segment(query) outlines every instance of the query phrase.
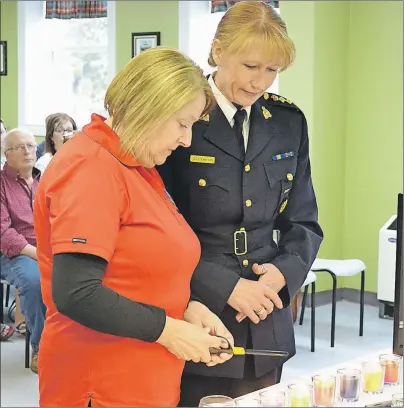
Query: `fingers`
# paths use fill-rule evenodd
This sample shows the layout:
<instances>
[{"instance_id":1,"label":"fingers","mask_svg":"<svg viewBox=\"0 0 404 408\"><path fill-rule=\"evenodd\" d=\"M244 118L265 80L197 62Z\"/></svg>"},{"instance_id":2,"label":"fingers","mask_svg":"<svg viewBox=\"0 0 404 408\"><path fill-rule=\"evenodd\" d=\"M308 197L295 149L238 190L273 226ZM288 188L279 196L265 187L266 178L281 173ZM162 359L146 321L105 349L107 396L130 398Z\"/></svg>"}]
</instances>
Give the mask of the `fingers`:
<instances>
[{"instance_id":1,"label":"fingers","mask_svg":"<svg viewBox=\"0 0 404 408\"><path fill-rule=\"evenodd\" d=\"M217 366L216 365L224 363L232 358L232 354L224 353L219 354L221 355L213 355L210 362L209 362L205 364L209 367Z\"/></svg>"},{"instance_id":2,"label":"fingers","mask_svg":"<svg viewBox=\"0 0 404 408\"><path fill-rule=\"evenodd\" d=\"M253 308L248 308L248 309L244 311L244 312L249 319L255 324L258 324L260 321L260 319L255 312ZM258 310L259 308L260 307L255 308Z\"/></svg>"},{"instance_id":3,"label":"fingers","mask_svg":"<svg viewBox=\"0 0 404 408\"><path fill-rule=\"evenodd\" d=\"M240 312L239 311L236 315L236 319L238 323L241 323L246 317L246 315L244 313Z\"/></svg>"},{"instance_id":4,"label":"fingers","mask_svg":"<svg viewBox=\"0 0 404 408\"><path fill-rule=\"evenodd\" d=\"M279 296L277 292L272 289L268 286L267 285L264 289L264 294L267 298L271 300L274 306L275 306L279 309L283 309L283 305L282 301Z\"/></svg>"},{"instance_id":5,"label":"fingers","mask_svg":"<svg viewBox=\"0 0 404 408\"><path fill-rule=\"evenodd\" d=\"M228 340L228 341L233 348L234 344L234 339L232 335L227 329L224 324L223 324L220 320L216 325L214 329L214 333L210 333L219 336L221 336ZM222 346L227 348L227 344L226 344Z\"/></svg>"},{"instance_id":6,"label":"fingers","mask_svg":"<svg viewBox=\"0 0 404 408\"><path fill-rule=\"evenodd\" d=\"M268 314L265 308L266 307L262 307L257 310L255 310L256 315L258 316L260 320L265 320L267 318Z\"/></svg>"},{"instance_id":7,"label":"fingers","mask_svg":"<svg viewBox=\"0 0 404 408\"><path fill-rule=\"evenodd\" d=\"M263 295L260 299L261 306L266 310L267 314L268 314L272 313L274 306L273 302L267 297Z\"/></svg>"},{"instance_id":8,"label":"fingers","mask_svg":"<svg viewBox=\"0 0 404 408\"><path fill-rule=\"evenodd\" d=\"M264 264L258 265L260 264L254 263L252 267L252 270L255 274L260 276L266 273L265 266Z\"/></svg>"}]
</instances>

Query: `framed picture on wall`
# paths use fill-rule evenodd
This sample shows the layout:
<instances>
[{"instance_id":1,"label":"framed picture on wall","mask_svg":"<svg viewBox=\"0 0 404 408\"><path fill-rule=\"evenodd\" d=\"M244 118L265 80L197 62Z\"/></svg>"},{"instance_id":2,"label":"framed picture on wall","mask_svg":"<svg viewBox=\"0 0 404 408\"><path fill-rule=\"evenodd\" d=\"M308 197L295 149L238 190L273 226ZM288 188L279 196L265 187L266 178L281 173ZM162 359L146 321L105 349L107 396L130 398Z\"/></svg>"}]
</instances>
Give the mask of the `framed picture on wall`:
<instances>
[{"instance_id":1,"label":"framed picture on wall","mask_svg":"<svg viewBox=\"0 0 404 408\"><path fill-rule=\"evenodd\" d=\"M7 75L7 42L5 41L0 41L0 75L4 76Z\"/></svg>"},{"instance_id":2,"label":"framed picture on wall","mask_svg":"<svg viewBox=\"0 0 404 408\"><path fill-rule=\"evenodd\" d=\"M132 33L132 58L140 54L142 51L159 46L160 44L160 32L145 32L141 33Z\"/></svg>"}]
</instances>

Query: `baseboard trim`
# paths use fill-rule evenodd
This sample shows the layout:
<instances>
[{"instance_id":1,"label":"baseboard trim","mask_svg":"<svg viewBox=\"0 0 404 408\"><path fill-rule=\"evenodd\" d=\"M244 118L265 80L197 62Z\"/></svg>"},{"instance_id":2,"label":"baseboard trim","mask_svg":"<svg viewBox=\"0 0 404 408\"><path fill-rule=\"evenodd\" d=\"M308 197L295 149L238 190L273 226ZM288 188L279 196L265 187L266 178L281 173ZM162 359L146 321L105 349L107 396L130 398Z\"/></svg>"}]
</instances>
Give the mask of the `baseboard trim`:
<instances>
[{"instance_id":1,"label":"baseboard trim","mask_svg":"<svg viewBox=\"0 0 404 408\"><path fill-rule=\"evenodd\" d=\"M360 303L360 290L348 288L338 288L336 291L336 298L337 302L343 300L349 301L355 303ZM315 297L315 302L316 306L320 306L330 304L332 303L332 290L325 290L327 291L316 292ZM364 303L367 305L378 307L379 303L377 299L377 293L365 291L364 296ZM307 306L311 306L311 296L308 294L306 301Z\"/></svg>"}]
</instances>

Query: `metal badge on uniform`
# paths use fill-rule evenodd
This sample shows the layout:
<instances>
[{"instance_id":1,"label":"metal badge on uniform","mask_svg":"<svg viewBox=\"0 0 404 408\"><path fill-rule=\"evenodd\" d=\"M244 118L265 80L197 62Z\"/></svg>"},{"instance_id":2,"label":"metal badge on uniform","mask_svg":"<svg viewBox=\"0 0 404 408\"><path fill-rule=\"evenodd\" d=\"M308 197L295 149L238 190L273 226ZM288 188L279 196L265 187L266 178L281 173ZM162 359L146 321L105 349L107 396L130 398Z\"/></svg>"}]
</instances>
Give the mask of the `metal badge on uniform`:
<instances>
[{"instance_id":1,"label":"metal badge on uniform","mask_svg":"<svg viewBox=\"0 0 404 408\"><path fill-rule=\"evenodd\" d=\"M207 114L200 119L201 120L208 122L209 122L210 119L209 114Z\"/></svg>"},{"instance_id":2,"label":"metal badge on uniform","mask_svg":"<svg viewBox=\"0 0 404 408\"><path fill-rule=\"evenodd\" d=\"M294 103L290 100L281 96L275 95L271 95L271 99L276 102L279 101L283 103L293 104Z\"/></svg>"},{"instance_id":3,"label":"metal badge on uniform","mask_svg":"<svg viewBox=\"0 0 404 408\"><path fill-rule=\"evenodd\" d=\"M291 157L292 157L296 154L292 151L288 152L287 152L280 154L272 156L272 161L276 161Z\"/></svg>"},{"instance_id":4,"label":"metal badge on uniform","mask_svg":"<svg viewBox=\"0 0 404 408\"><path fill-rule=\"evenodd\" d=\"M209 164L215 164L215 157L211 156L205 156L191 155L190 158L190 162L194 163Z\"/></svg>"},{"instance_id":5,"label":"metal badge on uniform","mask_svg":"<svg viewBox=\"0 0 404 408\"><path fill-rule=\"evenodd\" d=\"M262 108L263 115L265 119L271 118L272 116L272 115L268 109L267 110L264 106L260 107Z\"/></svg>"},{"instance_id":6,"label":"metal badge on uniform","mask_svg":"<svg viewBox=\"0 0 404 408\"><path fill-rule=\"evenodd\" d=\"M281 205L279 211L281 213L284 211L288 202L288 201L286 198Z\"/></svg>"}]
</instances>

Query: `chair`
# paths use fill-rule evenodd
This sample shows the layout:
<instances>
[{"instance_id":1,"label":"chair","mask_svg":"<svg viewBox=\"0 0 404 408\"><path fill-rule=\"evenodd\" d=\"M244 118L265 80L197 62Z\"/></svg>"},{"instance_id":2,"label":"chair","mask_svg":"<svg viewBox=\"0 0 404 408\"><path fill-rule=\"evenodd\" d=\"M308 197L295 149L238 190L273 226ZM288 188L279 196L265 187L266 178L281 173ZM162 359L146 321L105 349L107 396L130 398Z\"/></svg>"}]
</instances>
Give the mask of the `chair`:
<instances>
[{"instance_id":1,"label":"chair","mask_svg":"<svg viewBox=\"0 0 404 408\"><path fill-rule=\"evenodd\" d=\"M25 368L30 368L30 333L27 329L25 337ZM6 292L5 306L8 307L10 292L10 283L7 281L2 279L1 282L1 304L3 308L3 302L4 302L3 298L4 294L4 285L7 285ZM14 320L12 316L12 312L16 309L16 300L13 300L13 301L8 310L8 316L10 320L14 322ZM1 313L1 322L2 324L4 319L3 317L3 313Z\"/></svg>"},{"instance_id":2,"label":"chair","mask_svg":"<svg viewBox=\"0 0 404 408\"><path fill-rule=\"evenodd\" d=\"M27 328L25 339L25 368L30 368L30 333Z\"/></svg>"},{"instance_id":3,"label":"chair","mask_svg":"<svg viewBox=\"0 0 404 408\"><path fill-rule=\"evenodd\" d=\"M321 259L317 258L310 269L314 272L326 272L330 274L333 280L332 295L332 305L331 328L331 347L334 347L335 341L335 330L336 308L336 300L337 278L338 276L343 277L348 277L353 276L359 273L361 274L360 305L360 313L359 336L363 336L364 303L364 297L365 275L366 266L362 261L357 259L339 260Z\"/></svg>"},{"instance_id":4,"label":"chair","mask_svg":"<svg viewBox=\"0 0 404 408\"><path fill-rule=\"evenodd\" d=\"M311 283L311 352L315 352L315 282L317 277L315 273L310 270L302 286L304 289L303 297L301 307L301 312L299 321L299 325L302 325L303 323L305 309L308 290Z\"/></svg>"},{"instance_id":5,"label":"chair","mask_svg":"<svg viewBox=\"0 0 404 408\"><path fill-rule=\"evenodd\" d=\"M9 306L10 290L10 284L7 280L1 279L1 301L2 309L4 304L5 308ZM5 322L4 321L3 312L3 308L2 310L1 317L1 323ZM6 294L5 303L4 300L4 288L6 285Z\"/></svg>"}]
</instances>

